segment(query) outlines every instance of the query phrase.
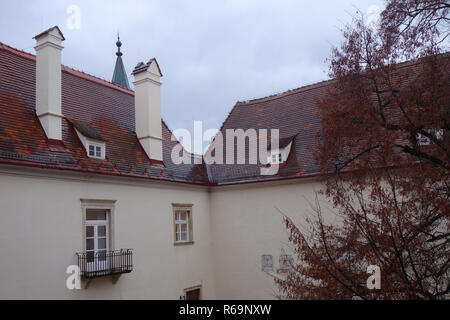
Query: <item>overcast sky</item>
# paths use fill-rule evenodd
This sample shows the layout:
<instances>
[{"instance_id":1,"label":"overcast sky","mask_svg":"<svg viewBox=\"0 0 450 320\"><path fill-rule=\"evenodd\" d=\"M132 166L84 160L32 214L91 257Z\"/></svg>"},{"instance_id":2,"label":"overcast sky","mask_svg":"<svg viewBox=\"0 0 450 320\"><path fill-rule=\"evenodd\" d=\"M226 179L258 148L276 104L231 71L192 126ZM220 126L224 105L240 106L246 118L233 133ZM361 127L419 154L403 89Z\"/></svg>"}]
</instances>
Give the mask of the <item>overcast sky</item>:
<instances>
[{"instance_id":1,"label":"overcast sky","mask_svg":"<svg viewBox=\"0 0 450 320\"><path fill-rule=\"evenodd\" d=\"M145 0L75 1L15 1L2 1L0 16L0 41L17 48L34 53L32 37L50 26L58 25L65 36L63 55L63 64L111 81L116 55L116 35L120 30L124 63L131 84L133 78L129 75L136 63L156 56L162 71L162 113L164 119L171 129L182 128L193 129L193 120L202 120L204 129L219 128L236 101L241 101L262 97L327 79L327 62L332 46L338 45L342 39L340 28L350 21L357 8L366 13L373 6L384 7L381 0L286 1L280 0L257 0L153 1ZM70 11L71 4L80 9L80 24L78 29L73 15L76 11Z\"/></svg>"}]
</instances>

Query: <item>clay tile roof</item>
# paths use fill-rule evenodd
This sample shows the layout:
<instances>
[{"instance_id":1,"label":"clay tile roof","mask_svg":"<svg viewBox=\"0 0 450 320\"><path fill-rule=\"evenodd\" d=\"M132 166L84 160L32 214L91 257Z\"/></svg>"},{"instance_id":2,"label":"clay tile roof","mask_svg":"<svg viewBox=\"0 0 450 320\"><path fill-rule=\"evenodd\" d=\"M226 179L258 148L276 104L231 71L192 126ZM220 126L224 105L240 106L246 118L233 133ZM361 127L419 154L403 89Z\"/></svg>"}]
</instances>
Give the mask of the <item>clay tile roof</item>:
<instances>
[{"instance_id":1,"label":"clay tile roof","mask_svg":"<svg viewBox=\"0 0 450 320\"><path fill-rule=\"evenodd\" d=\"M252 129L266 129L270 134L270 129L279 129L280 149L292 142L291 150L286 161L279 166L278 172L274 175L261 175L262 163L252 164L238 164L210 165L208 169L211 183L222 185L276 180L309 177L320 173L319 167L315 163L313 154L316 148L316 136L320 127L320 119L316 102L323 97L327 90L334 82L329 80L265 97L236 103L219 130L225 138L226 129L235 129L240 128L244 130ZM227 151L224 146L223 152L225 160ZM248 143L246 149L246 157L248 157ZM272 148L269 144L268 149Z\"/></svg>"},{"instance_id":2,"label":"clay tile roof","mask_svg":"<svg viewBox=\"0 0 450 320\"><path fill-rule=\"evenodd\" d=\"M99 133L95 127L86 122L78 120L72 119L67 119L68 122L72 124L75 128L77 130L86 137L96 140L102 141L106 141L106 139Z\"/></svg>"},{"instance_id":3,"label":"clay tile roof","mask_svg":"<svg viewBox=\"0 0 450 320\"><path fill-rule=\"evenodd\" d=\"M171 161L171 150L178 142L172 140L172 132L162 120L163 154L164 167L159 166L148 158L135 134L134 95L133 91L107 81L62 65L62 112L65 117L63 121L63 140L61 146L47 140L35 111L35 56L0 43L0 162L114 175L207 185L251 182L307 176L318 172L312 156L315 146L315 137L320 125L315 103L324 93L330 82L325 82L288 91L281 94L239 103L234 106L221 128L222 133L228 128L256 128L280 128L281 148L293 142L288 159L276 176L260 176L261 165L226 165L187 164L177 165ZM84 135L93 139L105 141L106 147L106 160L88 158L75 129ZM151 59L147 64L141 63L136 66L134 73L146 70L155 59Z\"/></svg>"},{"instance_id":4,"label":"clay tile roof","mask_svg":"<svg viewBox=\"0 0 450 320\"><path fill-rule=\"evenodd\" d=\"M290 136L283 138L279 139L278 148L282 149L289 145L293 139L294 139L295 135L291 136ZM267 148L267 150L271 150L272 149L272 145L270 143Z\"/></svg>"},{"instance_id":5,"label":"clay tile roof","mask_svg":"<svg viewBox=\"0 0 450 320\"><path fill-rule=\"evenodd\" d=\"M317 133L320 129L320 120L317 103L332 85L334 81L326 81L302 87L267 97L236 103L219 130L225 136L226 129L279 129L281 148L292 142L291 150L286 161L281 165L277 174L269 176L261 175L262 164L239 164L207 165L203 162L199 164L174 164L171 159L171 151L178 142L172 139L172 132L162 120L163 156L163 166L150 160L137 139L135 131L134 91L62 65L62 90L63 136L62 145L47 140L35 111L35 56L0 43L0 163L34 166L157 180L170 181L210 186L309 177L319 174L320 171L314 160ZM77 136L75 129L90 138L105 141L106 149L106 160L89 158ZM141 72L147 69L154 60L138 64L133 73ZM226 160L226 149L224 145L223 155Z\"/></svg>"},{"instance_id":6,"label":"clay tile roof","mask_svg":"<svg viewBox=\"0 0 450 320\"><path fill-rule=\"evenodd\" d=\"M173 164L170 156L172 148L178 141L171 141L172 133L162 120L162 126L164 167L149 159L139 142L135 133L134 92L112 83L62 65L62 112L65 117L62 122L62 144L47 139L35 111L35 56L0 43L0 163L60 169L139 178L207 185L209 182L204 164L178 165ZM75 130L93 139L105 141L106 149L106 160L101 160L88 157Z\"/></svg>"}]
</instances>

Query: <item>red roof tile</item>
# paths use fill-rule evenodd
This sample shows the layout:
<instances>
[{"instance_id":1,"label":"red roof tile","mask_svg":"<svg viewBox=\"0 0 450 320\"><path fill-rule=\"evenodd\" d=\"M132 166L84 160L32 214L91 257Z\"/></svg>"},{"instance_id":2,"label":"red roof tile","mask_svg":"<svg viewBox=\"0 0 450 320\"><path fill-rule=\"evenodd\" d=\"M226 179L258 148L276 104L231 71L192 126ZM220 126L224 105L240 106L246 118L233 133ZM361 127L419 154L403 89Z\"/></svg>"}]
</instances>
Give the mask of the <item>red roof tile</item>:
<instances>
[{"instance_id":1,"label":"red roof tile","mask_svg":"<svg viewBox=\"0 0 450 320\"><path fill-rule=\"evenodd\" d=\"M316 135L320 126L316 103L325 93L332 81L326 81L303 87L267 97L244 102L237 102L220 129L224 137L226 130L239 128L246 130L251 128L260 129L279 129L281 148L293 141L287 161L279 166L279 172L274 175L262 176L260 172L261 163L257 164L211 165L209 169L211 182L219 184L229 184L275 180L310 176L319 174L319 169L312 158L316 145ZM224 158L226 158L226 148L224 148ZM245 150L248 154L248 144Z\"/></svg>"}]
</instances>

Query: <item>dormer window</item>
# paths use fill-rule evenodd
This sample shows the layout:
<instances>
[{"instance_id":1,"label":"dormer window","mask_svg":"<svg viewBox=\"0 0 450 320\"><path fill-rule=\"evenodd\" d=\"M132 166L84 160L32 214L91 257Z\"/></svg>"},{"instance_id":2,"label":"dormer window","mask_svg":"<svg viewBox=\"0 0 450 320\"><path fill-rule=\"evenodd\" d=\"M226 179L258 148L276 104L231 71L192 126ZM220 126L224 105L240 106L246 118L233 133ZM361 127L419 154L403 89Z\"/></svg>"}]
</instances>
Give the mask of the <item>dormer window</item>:
<instances>
[{"instance_id":1,"label":"dormer window","mask_svg":"<svg viewBox=\"0 0 450 320\"><path fill-rule=\"evenodd\" d=\"M277 164L283 164L288 158L291 148L293 137L288 137L279 140L279 144L277 149L272 149L272 145L268 147L268 164L274 165Z\"/></svg>"},{"instance_id":2,"label":"dormer window","mask_svg":"<svg viewBox=\"0 0 450 320\"><path fill-rule=\"evenodd\" d=\"M106 145L105 140L102 136L97 130L94 126L88 123L76 120L70 120L70 122L73 126L78 136L86 151L86 153L89 158L102 159L106 159Z\"/></svg>"}]
</instances>

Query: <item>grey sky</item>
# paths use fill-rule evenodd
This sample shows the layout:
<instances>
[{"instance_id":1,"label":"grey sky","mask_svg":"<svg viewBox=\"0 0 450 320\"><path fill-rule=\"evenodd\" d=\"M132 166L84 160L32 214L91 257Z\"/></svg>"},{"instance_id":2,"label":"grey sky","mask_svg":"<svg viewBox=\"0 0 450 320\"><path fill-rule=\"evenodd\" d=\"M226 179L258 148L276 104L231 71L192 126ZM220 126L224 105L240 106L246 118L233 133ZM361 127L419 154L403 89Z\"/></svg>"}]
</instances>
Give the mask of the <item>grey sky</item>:
<instances>
[{"instance_id":1,"label":"grey sky","mask_svg":"<svg viewBox=\"0 0 450 320\"><path fill-rule=\"evenodd\" d=\"M327 79L327 60L333 45L338 45L342 38L339 29L351 19L357 8L364 12L371 6L383 7L382 0L288 1L276 0L174 1L123 0L117 1L3 1L0 13L0 41L17 48L34 53L32 37L50 26L58 25L65 36L63 55L63 64L111 81L116 55L116 33L120 30L124 63L129 75L138 61L146 61L152 57L156 57L163 73L162 100L163 117L171 129L182 128L193 129L193 120L203 120L204 129L219 128L235 102L261 97ZM81 28L71 30L67 25L67 9L72 3L81 9Z\"/></svg>"}]
</instances>

